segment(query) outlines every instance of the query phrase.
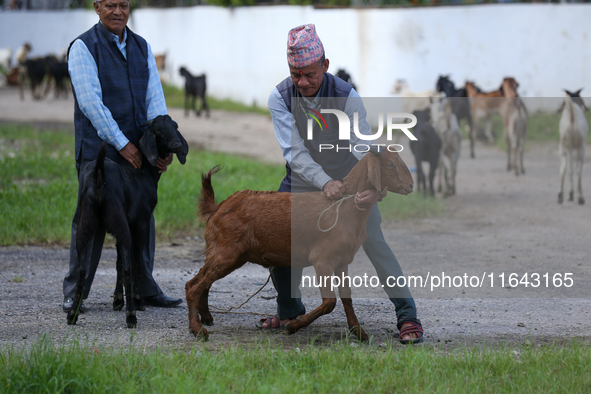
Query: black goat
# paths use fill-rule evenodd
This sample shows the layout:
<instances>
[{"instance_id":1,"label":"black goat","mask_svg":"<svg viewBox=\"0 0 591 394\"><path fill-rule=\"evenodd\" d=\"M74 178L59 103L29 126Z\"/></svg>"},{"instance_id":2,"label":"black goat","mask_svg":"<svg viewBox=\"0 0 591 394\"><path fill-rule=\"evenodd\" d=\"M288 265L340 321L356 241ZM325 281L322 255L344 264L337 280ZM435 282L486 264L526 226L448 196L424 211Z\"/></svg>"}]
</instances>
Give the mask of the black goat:
<instances>
[{"instance_id":1,"label":"black goat","mask_svg":"<svg viewBox=\"0 0 591 394\"><path fill-rule=\"evenodd\" d=\"M344 69L339 69L336 74L336 76L348 83L357 91L356 85L353 83L352 78Z\"/></svg>"},{"instance_id":2,"label":"black goat","mask_svg":"<svg viewBox=\"0 0 591 394\"><path fill-rule=\"evenodd\" d=\"M421 191L421 185L425 197L427 194L425 174L422 169L422 162L428 162L430 166L429 169L429 193L432 197L435 194L433 184L434 178L439 161L441 151L442 143L441 139L433 128L430 123L430 109L417 110L412 113L417 117L417 124L413 129L413 133L418 141L411 140L410 143L411 150L415 156L417 179L417 190Z\"/></svg>"},{"instance_id":3,"label":"black goat","mask_svg":"<svg viewBox=\"0 0 591 394\"><path fill-rule=\"evenodd\" d=\"M44 97L44 93L42 91L42 84L46 74L48 73L48 66L46 58L37 58L33 59L27 59L24 64L29 79L31 84L32 95L34 99L40 99Z\"/></svg>"},{"instance_id":4,"label":"black goat","mask_svg":"<svg viewBox=\"0 0 591 394\"><path fill-rule=\"evenodd\" d=\"M144 247L149 241L150 220L157 202L157 186L160 176L157 166L158 157L164 158L170 153L176 153L178 160L184 165L188 151L188 145L177 129L177 124L168 115L156 117L146 131L140 141L140 149L144 163L140 169L135 169L124 158L116 162L106 157L108 146L105 142L101 147L97 159L89 162L80 169L79 182L79 217L76 244L79 258L78 277L73 306L67 316L67 324L75 324L83 295L83 288L92 248L92 242L95 232L102 228L115 237L117 250L117 279L113 304L114 310L121 310L124 304L123 293L123 285L125 286L126 308L126 323L129 328L135 327L137 322L136 309L143 310L144 304L139 291L139 263Z\"/></svg>"},{"instance_id":5,"label":"black goat","mask_svg":"<svg viewBox=\"0 0 591 394\"><path fill-rule=\"evenodd\" d=\"M462 119L466 119L469 128L470 148L471 159L475 157L474 150L475 134L475 130L473 130L473 123L469 99L465 88L456 89L454 83L449 78L449 76L439 76L436 86L436 90L445 94L450 100L452 110L453 114L457 116L458 124Z\"/></svg>"},{"instance_id":6,"label":"black goat","mask_svg":"<svg viewBox=\"0 0 591 394\"><path fill-rule=\"evenodd\" d=\"M189 96L192 96L192 103L191 107L195 112L197 116L201 116L201 110L205 110L208 118L210 115L209 108L206 101L206 75L204 74L197 76L193 76L186 68L182 67L179 70L180 75L185 78L185 116L188 116L189 106ZM198 111L196 108L196 99L198 96L202 102L202 106Z\"/></svg>"},{"instance_id":7,"label":"black goat","mask_svg":"<svg viewBox=\"0 0 591 394\"><path fill-rule=\"evenodd\" d=\"M46 90L45 94L47 94L51 86L51 80L53 80L55 84L54 97L57 98L63 94L64 98L67 98L67 90L64 84L64 79L69 77L68 65L66 61L60 61L54 56L48 56L44 59L46 59L49 80L48 81Z\"/></svg>"}]
</instances>

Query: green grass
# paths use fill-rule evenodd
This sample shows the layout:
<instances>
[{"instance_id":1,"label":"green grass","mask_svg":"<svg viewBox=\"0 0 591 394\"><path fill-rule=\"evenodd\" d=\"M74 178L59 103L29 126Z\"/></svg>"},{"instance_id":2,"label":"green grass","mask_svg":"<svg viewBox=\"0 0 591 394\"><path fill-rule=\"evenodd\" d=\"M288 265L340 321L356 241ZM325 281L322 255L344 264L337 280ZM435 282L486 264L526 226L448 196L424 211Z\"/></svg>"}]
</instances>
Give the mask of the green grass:
<instances>
[{"instance_id":1,"label":"green grass","mask_svg":"<svg viewBox=\"0 0 591 394\"><path fill-rule=\"evenodd\" d=\"M233 101L229 99L224 99L222 100L211 97L207 97L207 101L210 109L222 110L232 112L246 112L257 113L265 115L270 115L269 111L267 107L263 108L252 105L250 106ZM163 89L166 101L168 107L180 108L184 108L185 102L184 90L171 85L163 85ZM198 109L201 104L199 100L196 105Z\"/></svg>"},{"instance_id":2,"label":"green grass","mask_svg":"<svg viewBox=\"0 0 591 394\"><path fill-rule=\"evenodd\" d=\"M465 348L448 351L432 347L409 347L389 346L380 349L364 345L353 347L345 340L323 348L307 345L295 349L285 350L271 341L225 347L212 352L206 345L197 344L190 351L168 350L146 350L133 346L122 349L97 348L90 345L60 345L44 339L27 350L5 349L0 351L0 392L5 393L173 393L264 392L333 393L448 392L452 393L497 392L591 392L591 347L586 343L578 342L562 345L529 346L519 349L503 346L499 349L481 348Z\"/></svg>"},{"instance_id":3,"label":"green grass","mask_svg":"<svg viewBox=\"0 0 591 394\"><path fill-rule=\"evenodd\" d=\"M49 243L62 242L69 238L69 233L76 202L77 185L72 134L63 132L41 132L30 127L0 126L0 205L2 212L0 216L0 245L8 245L18 243Z\"/></svg>"},{"instance_id":4,"label":"green grass","mask_svg":"<svg viewBox=\"0 0 591 394\"><path fill-rule=\"evenodd\" d=\"M0 245L29 244L68 244L70 237L71 221L74 213L78 186L75 167L73 134L64 131L46 130L41 131L27 126L3 125L0 129L0 204L2 212L0 216ZM155 211L157 239L161 240L197 235L202 231L197 220L197 199L201 189L200 174L219 164L224 168L212 178L218 203L236 191L244 189L261 190L276 190L285 173L285 166L264 163L236 155L208 152L192 146L185 165L181 166L176 159L161 179L159 185L159 201ZM407 197L391 194L379 205L385 220L399 220L436 215L443 211L444 205L442 201L430 198L425 199L416 192Z\"/></svg>"}]
</instances>

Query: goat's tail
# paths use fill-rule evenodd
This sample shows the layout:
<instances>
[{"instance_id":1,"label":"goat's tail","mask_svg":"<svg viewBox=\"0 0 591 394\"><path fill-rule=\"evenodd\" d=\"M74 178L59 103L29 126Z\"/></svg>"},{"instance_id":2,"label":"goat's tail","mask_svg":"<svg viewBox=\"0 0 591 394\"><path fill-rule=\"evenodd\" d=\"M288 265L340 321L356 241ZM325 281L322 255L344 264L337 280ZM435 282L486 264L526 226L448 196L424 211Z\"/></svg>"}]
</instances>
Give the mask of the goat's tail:
<instances>
[{"instance_id":1,"label":"goat's tail","mask_svg":"<svg viewBox=\"0 0 591 394\"><path fill-rule=\"evenodd\" d=\"M102 201L103 191L104 193L104 187L106 184L105 169L104 165L108 147L107 143L104 141L99 150L95 166L96 186L95 184L96 190L96 194L98 201Z\"/></svg>"},{"instance_id":2,"label":"goat's tail","mask_svg":"<svg viewBox=\"0 0 591 394\"><path fill-rule=\"evenodd\" d=\"M215 197L214 190L211 183L211 176L216 173L221 169L221 165L217 165L210 170L207 174L202 174L202 189L201 196L199 202L199 213L203 221L207 223L210 217L219 209L219 205L215 203Z\"/></svg>"}]
</instances>

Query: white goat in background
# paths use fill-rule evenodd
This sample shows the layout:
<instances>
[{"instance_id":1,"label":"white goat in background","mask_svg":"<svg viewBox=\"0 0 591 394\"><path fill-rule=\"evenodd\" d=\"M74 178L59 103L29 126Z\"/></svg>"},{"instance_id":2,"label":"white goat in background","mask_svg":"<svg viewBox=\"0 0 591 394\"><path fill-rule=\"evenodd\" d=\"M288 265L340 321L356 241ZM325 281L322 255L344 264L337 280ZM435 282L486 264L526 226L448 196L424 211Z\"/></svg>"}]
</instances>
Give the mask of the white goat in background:
<instances>
[{"instance_id":1,"label":"white goat in background","mask_svg":"<svg viewBox=\"0 0 591 394\"><path fill-rule=\"evenodd\" d=\"M32 49L31 45L28 43L26 43L19 47L15 53L15 59L17 63L18 71L18 81L20 92L20 97L21 101L24 100L24 87L27 74L27 69L25 63L28 58L28 56Z\"/></svg>"},{"instance_id":2,"label":"white goat in background","mask_svg":"<svg viewBox=\"0 0 591 394\"><path fill-rule=\"evenodd\" d=\"M12 50L9 46L5 48L1 48L0 51L0 70L2 70L8 73L11 70L12 66Z\"/></svg>"},{"instance_id":3,"label":"white goat in background","mask_svg":"<svg viewBox=\"0 0 591 394\"><path fill-rule=\"evenodd\" d=\"M440 95L437 91L429 89L419 92L415 92L410 90L407 82L403 79L397 79L390 93L398 95L402 98L402 112L411 113L416 110L422 110L428 108L430 104L429 97L440 97Z\"/></svg>"},{"instance_id":4,"label":"white goat in background","mask_svg":"<svg viewBox=\"0 0 591 394\"><path fill-rule=\"evenodd\" d=\"M577 173L577 189L578 203L583 205L585 201L582 192L582 170L584 159L586 137L588 133L588 124L584 112L587 108L579 95L582 89L580 90L574 93L564 90L567 94L564 100L564 106L559 126L560 139L559 142L559 153L561 160L560 175L561 173L560 188L558 195L558 204L562 203L567 160L570 168L569 174L570 182L569 202L574 200L574 188L573 177L575 169Z\"/></svg>"},{"instance_id":5,"label":"white goat in background","mask_svg":"<svg viewBox=\"0 0 591 394\"><path fill-rule=\"evenodd\" d=\"M5 86L6 84L6 78L4 74L10 73L11 69L12 49L8 47L6 48L1 48L0 51L0 87Z\"/></svg>"},{"instance_id":6,"label":"white goat in background","mask_svg":"<svg viewBox=\"0 0 591 394\"><path fill-rule=\"evenodd\" d=\"M461 150L461 141L462 137L456 115L453 114L450 103L448 98L442 97L430 99L430 104L431 122L442 141L442 145L440 157L440 163L438 167L438 192L443 191L444 197L456 194L456 182L457 164ZM445 189L442 190L443 177L445 181Z\"/></svg>"}]
</instances>

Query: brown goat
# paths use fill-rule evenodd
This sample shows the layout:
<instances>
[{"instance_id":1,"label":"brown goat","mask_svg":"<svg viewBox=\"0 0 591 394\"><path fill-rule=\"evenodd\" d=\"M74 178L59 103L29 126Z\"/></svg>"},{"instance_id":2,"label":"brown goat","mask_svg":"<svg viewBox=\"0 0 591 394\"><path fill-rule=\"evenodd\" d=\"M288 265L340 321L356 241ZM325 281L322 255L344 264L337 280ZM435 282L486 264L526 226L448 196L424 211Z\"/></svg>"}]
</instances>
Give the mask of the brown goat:
<instances>
[{"instance_id":1,"label":"brown goat","mask_svg":"<svg viewBox=\"0 0 591 394\"><path fill-rule=\"evenodd\" d=\"M505 96L501 105L500 112L503 120L504 130L507 147L507 171L514 170L516 176L525 173L523 161L524 148L528 124L528 114L523 102L516 92L519 85L514 78L509 77L504 79L501 86L501 90Z\"/></svg>"},{"instance_id":2,"label":"brown goat","mask_svg":"<svg viewBox=\"0 0 591 394\"><path fill-rule=\"evenodd\" d=\"M200 215L207 224L204 237L206 241L205 264L194 278L187 282L185 288L189 314L189 327L193 334L207 339L208 333L202 324L213 325L213 318L208 307L208 292L213 283L249 262L265 266L314 266L318 278L334 275L348 275L348 267L366 237L366 222L371 210L358 211L352 198L342 199L338 217L335 207L329 209L319 223L320 214L334 203L321 192L298 193L262 192L243 190L235 193L218 205L214 201L214 191L211 184L211 177L220 167L215 167L202 177L202 193L199 207ZM405 195L412 192L413 180L408 168L397 153L386 151L382 153L368 153L343 180L347 195L352 196L359 192L371 189L377 190L383 196L389 191ZM321 287L322 304L311 312L291 321L285 326L287 333L292 334L307 326L319 317L332 311L336 304L335 292L327 287ZM362 329L353 310L350 287L345 282L339 288L339 295L343 303L349 328L360 340L367 340L367 335ZM335 223L333 230L323 232L318 228L327 229Z\"/></svg>"},{"instance_id":3,"label":"brown goat","mask_svg":"<svg viewBox=\"0 0 591 394\"><path fill-rule=\"evenodd\" d=\"M483 133L489 143L494 143L495 139L493 131L491 118L493 114L499 113L503 95L501 89L489 92L483 92L472 82L467 81L465 85L466 92L469 98L472 117L473 121L473 125L477 132L477 136L481 137ZM484 134L480 129L479 125L483 118L486 122L486 128Z\"/></svg>"}]
</instances>

